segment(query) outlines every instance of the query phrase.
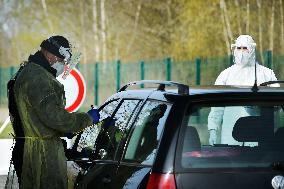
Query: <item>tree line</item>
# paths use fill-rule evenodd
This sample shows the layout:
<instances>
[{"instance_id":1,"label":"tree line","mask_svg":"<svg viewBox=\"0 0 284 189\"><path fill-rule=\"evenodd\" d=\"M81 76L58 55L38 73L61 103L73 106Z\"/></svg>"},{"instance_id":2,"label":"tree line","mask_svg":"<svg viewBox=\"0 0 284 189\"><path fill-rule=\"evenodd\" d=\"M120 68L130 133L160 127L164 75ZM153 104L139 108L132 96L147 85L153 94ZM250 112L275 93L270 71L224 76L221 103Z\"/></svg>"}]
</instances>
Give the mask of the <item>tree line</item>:
<instances>
[{"instance_id":1,"label":"tree line","mask_svg":"<svg viewBox=\"0 0 284 189\"><path fill-rule=\"evenodd\" d=\"M41 41L49 36L56 34L63 35L70 39L75 51L80 51L83 55L81 60L82 64L97 62L109 63L120 58L124 62L132 62L140 60L157 59L170 56L177 60L190 60L196 57L207 57L226 56L230 54L230 45L239 34L250 34L256 42L258 51L272 50L275 54L283 54L284 48L283 0L177 0L84 0L80 1L74 0L0 0L0 66L4 67L19 64L28 58L29 54L37 50ZM263 62L264 57L260 56Z\"/></svg>"}]
</instances>

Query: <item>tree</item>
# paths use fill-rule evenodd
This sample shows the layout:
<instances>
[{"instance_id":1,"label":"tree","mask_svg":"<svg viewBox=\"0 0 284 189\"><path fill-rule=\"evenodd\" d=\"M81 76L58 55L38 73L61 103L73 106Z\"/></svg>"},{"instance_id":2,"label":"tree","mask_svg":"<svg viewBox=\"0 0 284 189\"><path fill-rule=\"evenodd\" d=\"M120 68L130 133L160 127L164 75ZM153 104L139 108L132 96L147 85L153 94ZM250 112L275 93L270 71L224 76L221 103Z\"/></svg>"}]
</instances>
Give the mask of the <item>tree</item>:
<instances>
[{"instance_id":1,"label":"tree","mask_svg":"<svg viewBox=\"0 0 284 189\"><path fill-rule=\"evenodd\" d=\"M187 60L202 57L224 56L230 54L230 45L237 36L245 32L253 36L257 44L258 50L262 52L267 49L272 49L274 53L283 53L284 45L284 37L283 4L282 0L276 1L248 0L244 1L236 0L232 1L224 0L205 0L201 1L189 0L117 0L110 1L94 0L77 1L73 0L45 0L37 1L33 0L23 1L9 0L11 1L2 0L0 4L0 33L1 37L0 46L1 64L9 64L18 65L22 60L26 60L29 54L37 50L41 41L51 35L56 34L62 34L69 38L76 49L83 52L82 64L99 61L108 62L120 59L124 62L130 61L135 62L142 59L160 59L170 56L177 60ZM260 52L262 63L264 58Z\"/></svg>"},{"instance_id":2,"label":"tree","mask_svg":"<svg viewBox=\"0 0 284 189\"><path fill-rule=\"evenodd\" d=\"M262 2L261 0L257 0L258 14L258 30L259 42L259 46L260 52L263 52L263 48L262 37L263 33L262 35L263 28L262 30L262 16L261 12L262 6L261 8ZM264 58L263 53L260 53L261 61L263 64L264 62Z\"/></svg>"}]
</instances>

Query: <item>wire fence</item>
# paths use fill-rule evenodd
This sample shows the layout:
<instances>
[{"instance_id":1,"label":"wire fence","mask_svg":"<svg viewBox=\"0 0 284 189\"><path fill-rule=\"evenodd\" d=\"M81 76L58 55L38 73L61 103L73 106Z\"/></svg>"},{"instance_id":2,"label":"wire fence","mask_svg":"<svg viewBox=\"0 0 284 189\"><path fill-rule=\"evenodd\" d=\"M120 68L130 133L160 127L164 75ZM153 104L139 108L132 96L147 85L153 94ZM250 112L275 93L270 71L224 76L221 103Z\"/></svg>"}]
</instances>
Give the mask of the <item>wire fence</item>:
<instances>
[{"instance_id":1,"label":"wire fence","mask_svg":"<svg viewBox=\"0 0 284 189\"><path fill-rule=\"evenodd\" d=\"M233 64L232 56L225 57L218 57L202 59L198 58L194 60L184 61L176 61L170 58L166 58L163 60L139 61L135 62L123 62L119 60L114 62L81 64L77 67L85 79L86 83L86 90L87 92L85 100L79 111L83 111L88 110L91 104L99 105L126 83L132 81L148 79L149 80L170 80L183 83L189 85L212 85L221 71ZM284 55L272 55L271 51L267 51L264 53L265 61L259 63L273 69L276 75L279 80L284 80L284 67L282 66L284 59ZM6 68L0 68L0 106L3 107L7 106L7 98L6 85L9 79L15 74L18 69L17 67L8 67ZM258 53L257 55L257 60L260 60Z\"/></svg>"}]
</instances>

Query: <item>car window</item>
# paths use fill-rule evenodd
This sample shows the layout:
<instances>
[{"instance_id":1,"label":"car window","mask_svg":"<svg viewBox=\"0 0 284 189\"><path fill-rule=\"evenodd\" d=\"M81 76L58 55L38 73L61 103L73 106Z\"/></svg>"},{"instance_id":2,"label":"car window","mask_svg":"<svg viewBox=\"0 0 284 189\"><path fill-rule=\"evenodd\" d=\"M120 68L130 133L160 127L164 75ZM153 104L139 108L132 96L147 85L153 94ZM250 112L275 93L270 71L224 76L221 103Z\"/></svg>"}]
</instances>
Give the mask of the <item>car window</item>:
<instances>
[{"instance_id":1,"label":"car window","mask_svg":"<svg viewBox=\"0 0 284 189\"><path fill-rule=\"evenodd\" d=\"M125 132L127 132L129 128L128 122L133 114L140 101L141 100L123 100L121 104L113 117L107 119L103 124L100 132L97 139L95 149L96 147L96 159L110 159L110 160L114 159L114 157L116 153L117 148L120 142L125 136Z\"/></svg>"},{"instance_id":2,"label":"car window","mask_svg":"<svg viewBox=\"0 0 284 189\"><path fill-rule=\"evenodd\" d=\"M100 127L102 123L101 121L112 115L119 103L119 100L116 100L109 102L101 108L100 109L100 122L91 127L86 128L82 134L81 134L79 142L78 141L77 151L80 152L85 148L89 148L90 150L94 150L94 147L96 139L100 129Z\"/></svg>"},{"instance_id":3,"label":"car window","mask_svg":"<svg viewBox=\"0 0 284 189\"><path fill-rule=\"evenodd\" d=\"M269 102L262 103L256 102L252 104L241 104L237 106L228 105L223 107L217 107L216 105L208 106L191 106L186 117L187 121L187 125L181 133L182 139L182 147L180 152L181 162L181 167L186 168L237 168L270 167L276 162L283 162L284 156L284 117L283 106L278 104L268 104Z\"/></svg>"},{"instance_id":4,"label":"car window","mask_svg":"<svg viewBox=\"0 0 284 189\"><path fill-rule=\"evenodd\" d=\"M99 114L100 112L100 121L101 121L112 115L114 111L117 108L119 101L117 100L113 101L112 101L106 105L101 108L100 108L99 112L100 110Z\"/></svg>"},{"instance_id":5,"label":"car window","mask_svg":"<svg viewBox=\"0 0 284 189\"><path fill-rule=\"evenodd\" d=\"M124 157L124 161L128 161L135 162L143 164L151 165L155 157L158 144L160 140L161 136L165 123L170 107L170 105L162 102L151 101L147 101L134 124L134 129L128 143L125 155Z\"/></svg>"}]
</instances>

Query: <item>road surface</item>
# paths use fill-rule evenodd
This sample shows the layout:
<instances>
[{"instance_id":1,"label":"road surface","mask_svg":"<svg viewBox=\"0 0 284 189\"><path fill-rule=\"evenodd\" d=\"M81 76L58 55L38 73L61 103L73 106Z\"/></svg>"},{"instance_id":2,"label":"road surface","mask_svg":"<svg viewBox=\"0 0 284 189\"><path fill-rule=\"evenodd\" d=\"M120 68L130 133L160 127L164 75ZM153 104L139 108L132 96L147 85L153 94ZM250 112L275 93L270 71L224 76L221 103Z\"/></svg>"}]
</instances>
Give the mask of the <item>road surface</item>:
<instances>
[{"instance_id":1,"label":"road surface","mask_svg":"<svg viewBox=\"0 0 284 189\"><path fill-rule=\"evenodd\" d=\"M0 189L3 189L5 184L10 162L12 151L11 146L12 148L13 140L11 139L0 139Z\"/></svg>"}]
</instances>

